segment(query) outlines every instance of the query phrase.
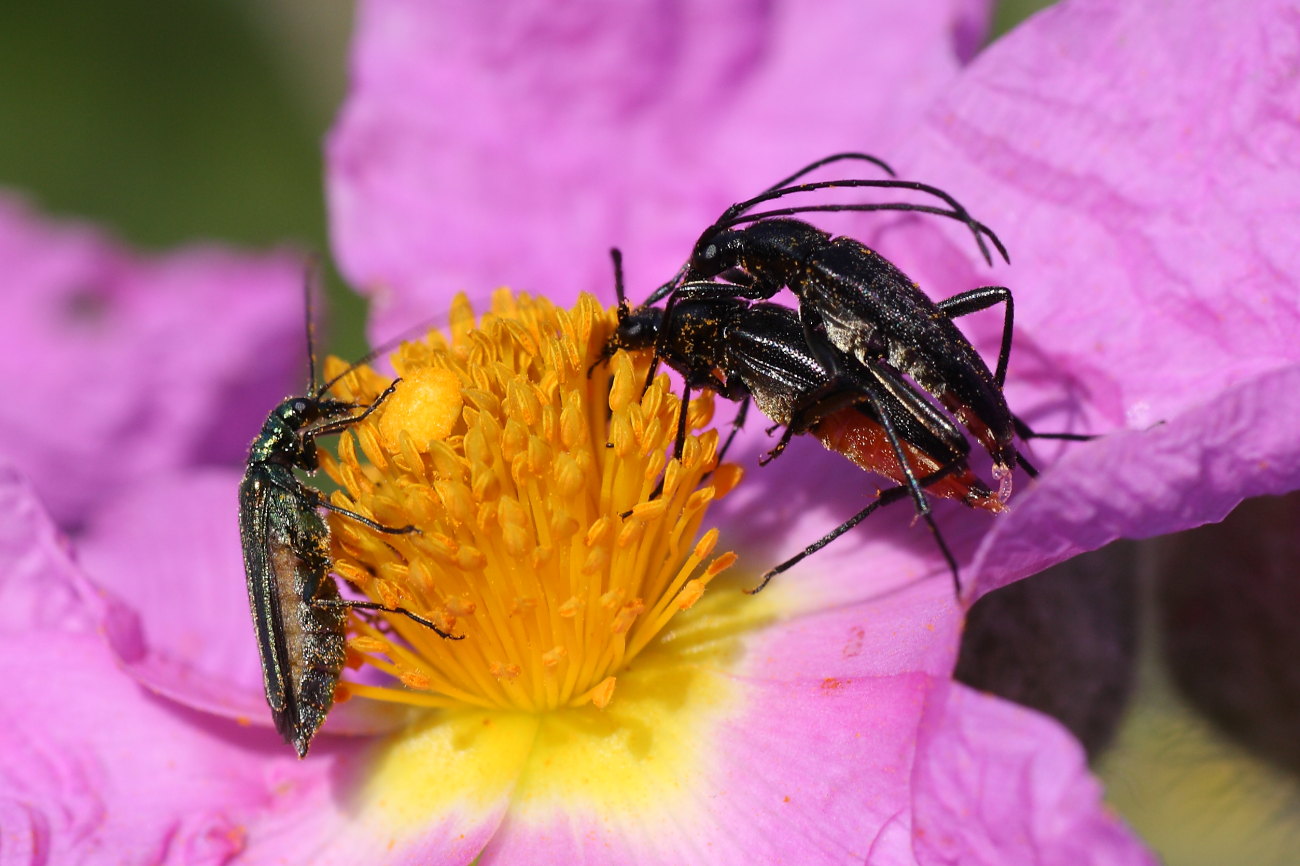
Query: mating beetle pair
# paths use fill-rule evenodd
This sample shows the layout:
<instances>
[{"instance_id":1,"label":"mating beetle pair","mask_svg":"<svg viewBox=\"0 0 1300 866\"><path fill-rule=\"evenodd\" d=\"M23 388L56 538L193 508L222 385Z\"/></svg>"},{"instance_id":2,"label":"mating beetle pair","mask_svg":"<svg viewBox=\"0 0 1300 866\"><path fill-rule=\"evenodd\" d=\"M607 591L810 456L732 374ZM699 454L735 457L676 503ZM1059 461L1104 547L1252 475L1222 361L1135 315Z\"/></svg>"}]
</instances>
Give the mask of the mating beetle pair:
<instances>
[{"instance_id":1,"label":"mating beetle pair","mask_svg":"<svg viewBox=\"0 0 1300 866\"><path fill-rule=\"evenodd\" d=\"M1017 465L1033 476L1037 472L1015 445L1015 438L1090 439L1074 434L1036 434L1009 410L1002 392L1010 350L1014 312L1011 292L1000 285L978 288L935 303L891 262L853 238L837 237L791 216L807 212L896 210L930 213L967 224L986 260L992 263L986 240L1007 260L1002 242L949 195L930 185L896 179L886 163L865 154L845 153L818 160L755 197L732 206L701 235L687 264L634 311L628 307L618 274L619 325L606 350L654 348L649 382L660 359L684 376L687 402L692 389L709 388L742 403L736 418L742 424L751 399L785 432L763 463L780 453L793 435L809 432L862 467L901 483L802 552L766 573L756 592L772 578L850 529L880 506L910 496L935 537L960 595L959 570L931 515L925 490L993 511L1000 510L1011 489L1011 475ZM843 188L908 189L936 197L947 207L902 202L798 205L755 213L758 205L798 193ZM992 372L952 320L999 304L1004 306L1004 323L996 370ZM886 180L847 179L795 184L798 179L827 164L845 160L866 161L892 175ZM968 433L990 454L998 486L996 495L968 469ZM799 297L798 312L764 302L785 287Z\"/></svg>"}]
</instances>

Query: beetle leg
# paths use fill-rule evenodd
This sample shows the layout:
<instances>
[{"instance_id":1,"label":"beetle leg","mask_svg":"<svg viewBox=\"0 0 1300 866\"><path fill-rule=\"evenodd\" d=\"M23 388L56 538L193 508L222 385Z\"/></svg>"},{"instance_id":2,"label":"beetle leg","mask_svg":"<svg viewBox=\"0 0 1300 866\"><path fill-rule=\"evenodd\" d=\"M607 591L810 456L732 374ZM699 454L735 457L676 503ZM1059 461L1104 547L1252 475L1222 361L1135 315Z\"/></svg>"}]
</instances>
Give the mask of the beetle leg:
<instances>
[{"instance_id":1,"label":"beetle leg","mask_svg":"<svg viewBox=\"0 0 1300 866\"><path fill-rule=\"evenodd\" d=\"M900 485L885 490L870 504L799 553L776 566L765 573L756 587L745 591L749 594L755 594L762 590L772 579L821 549L860 523L879 508L908 498L909 491L906 485ZM921 487L927 487L941 480L960 468L962 461L956 460L917 481ZM956 577L955 565L941 540L940 544L953 571L957 594L960 595L960 583Z\"/></svg>"},{"instance_id":2,"label":"beetle leg","mask_svg":"<svg viewBox=\"0 0 1300 866\"><path fill-rule=\"evenodd\" d=\"M1005 306L1004 319L999 354L995 372L995 382L1000 390L1004 385L1011 347L1014 315L1014 304L1012 294L1008 288L1000 286L986 286L956 295L936 304L948 318L953 319L986 309L1002 302Z\"/></svg>"},{"instance_id":3,"label":"beetle leg","mask_svg":"<svg viewBox=\"0 0 1300 866\"><path fill-rule=\"evenodd\" d=\"M674 459L681 459L687 430L687 414L691 397L691 386L688 382L684 387L681 399L673 455Z\"/></svg>"},{"instance_id":4,"label":"beetle leg","mask_svg":"<svg viewBox=\"0 0 1300 866\"><path fill-rule=\"evenodd\" d=\"M724 458L736 436L745 423L752 397L746 392L732 421L732 428L722 446L717 453L717 463L721 464Z\"/></svg>"},{"instance_id":5,"label":"beetle leg","mask_svg":"<svg viewBox=\"0 0 1300 866\"><path fill-rule=\"evenodd\" d=\"M313 437L337 433L365 419L375 411L395 390L401 379L397 378L359 414L350 416L304 431L302 435Z\"/></svg>"},{"instance_id":6,"label":"beetle leg","mask_svg":"<svg viewBox=\"0 0 1300 866\"><path fill-rule=\"evenodd\" d=\"M430 629L444 639L459 640L463 639L465 635L454 635L440 628L427 618L401 607L387 607L377 602L363 601L341 599L324 599L314 600L311 604L321 607L338 607L400 614L425 627Z\"/></svg>"},{"instance_id":7,"label":"beetle leg","mask_svg":"<svg viewBox=\"0 0 1300 866\"><path fill-rule=\"evenodd\" d=\"M322 494L313 488L298 483L297 489L283 488L305 499L314 507L318 507L340 514L379 532L390 534L405 534L419 531L415 526L393 527L381 524L356 512L334 505Z\"/></svg>"}]
</instances>

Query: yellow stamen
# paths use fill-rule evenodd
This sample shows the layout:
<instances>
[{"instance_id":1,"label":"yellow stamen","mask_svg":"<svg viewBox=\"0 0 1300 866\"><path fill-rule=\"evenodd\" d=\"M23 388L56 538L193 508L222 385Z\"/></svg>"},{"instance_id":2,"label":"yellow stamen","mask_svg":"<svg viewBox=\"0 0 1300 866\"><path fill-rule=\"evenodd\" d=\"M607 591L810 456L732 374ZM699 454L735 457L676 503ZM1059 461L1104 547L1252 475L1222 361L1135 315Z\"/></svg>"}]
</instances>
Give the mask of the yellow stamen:
<instances>
[{"instance_id":1,"label":"yellow stamen","mask_svg":"<svg viewBox=\"0 0 1300 866\"><path fill-rule=\"evenodd\" d=\"M338 460L322 459L323 468L343 488L332 497L336 504L390 526L415 525L415 534L380 533L332 513L334 570L367 595L389 607L400 606L465 639L451 642L402 615L355 616L349 652L394 678L393 685L344 684L351 696L433 707L470 706L534 711L581 705L607 706L615 693L617 675L683 611L695 604L712 578L736 559L728 552L709 560L718 539L714 529L695 540L709 505L735 487L741 472L734 466L715 467L716 432L693 433L712 419L712 401L707 394L692 401L687 417L689 431L681 461L670 460L680 404L662 375L642 394L648 353L634 359L624 352L597 364L616 319L587 295L571 310L556 309L547 300L501 291L493 297L493 309L478 322L463 296L453 303L450 340L435 332L422 342L406 344L390 359L402 381L375 413L342 437ZM392 380L360 367L335 384L338 397L363 405L375 400ZM330 358L327 376L343 368Z\"/></svg>"}]
</instances>

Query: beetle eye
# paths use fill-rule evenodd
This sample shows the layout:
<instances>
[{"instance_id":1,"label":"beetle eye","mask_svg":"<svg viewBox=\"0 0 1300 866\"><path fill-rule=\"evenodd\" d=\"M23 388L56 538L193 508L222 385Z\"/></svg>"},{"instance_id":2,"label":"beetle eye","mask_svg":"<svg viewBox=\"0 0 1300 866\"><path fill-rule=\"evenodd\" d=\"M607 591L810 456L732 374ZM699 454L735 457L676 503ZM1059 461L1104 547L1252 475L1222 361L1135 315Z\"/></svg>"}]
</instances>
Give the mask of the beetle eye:
<instances>
[{"instance_id":1,"label":"beetle eye","mask_svg":"<svg viewBox=\"0 0 1300 866\"><path fill-rule=\"evenodd\" d=\"M702 255L705 260L712 260L717 256L718 252L716 244L710 243L703 251Z\"/></svg>"}]
</instances>

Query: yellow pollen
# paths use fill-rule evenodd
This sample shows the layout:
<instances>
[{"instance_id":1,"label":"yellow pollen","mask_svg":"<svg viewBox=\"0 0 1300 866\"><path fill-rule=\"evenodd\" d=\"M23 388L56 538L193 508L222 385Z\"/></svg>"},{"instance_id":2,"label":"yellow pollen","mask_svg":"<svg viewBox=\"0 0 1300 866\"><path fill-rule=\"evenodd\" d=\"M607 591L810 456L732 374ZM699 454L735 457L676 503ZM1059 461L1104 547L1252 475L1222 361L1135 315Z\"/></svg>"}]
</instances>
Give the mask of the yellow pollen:
<instances>
[{"instance_id":1,"label":"yellow pollen","mask_svg":"<svg viewBox=\"0 0 1300 866\"><path fill-rule=\"evenodd\" d=\"M417 533L381 533L335 513L330 516L335 571L370 599L407 610L464 639L447 640L402 614L354 613L348 655L391 676L391 685L348 682L340 690L352 696L429 707L465 706L535 711L590 704L603 709L614 697L617 676L665 630L672 618L696 603L713 577L736 560L730 552L713 557L717 531L699 534L708 506L736 486L742 473L732 465L715 466L716 431L698 432L713 417L710 394L694 397L686 417L689 434L680 460L671 459L680 404L662 374L643 392L649 352L600 360L616 316L585 294L571 310L503 290L494 295L491 312L477 319L463 296L453 302L449 338L437 332L400 348L390 360L401 381L374 413L341 436L337 461L322 454L322 467L340 486L331 501L389 526L415 526ZM365 366L346 374L333 388L338 397L364 406L375 400L393 380ZM330 358L325 375L343 371L342 363Z\"/></svg>"},{"instance_id":2,"label":"yellow pollen","mask_svg":"<svg viewBox=\"0 0 1300 866\"><path fill-rule=\"evenodd\" d=\"M403 387L388 400L378 425L380 435L389 442L397 443L410 468L421 463L415 453L408 453L408 449L427 451L431 443L444 440L452 432L463 408L462 390L459 377L450 369L425 367L413 370L403 380Z\"/></svg>"}]
</instances>

